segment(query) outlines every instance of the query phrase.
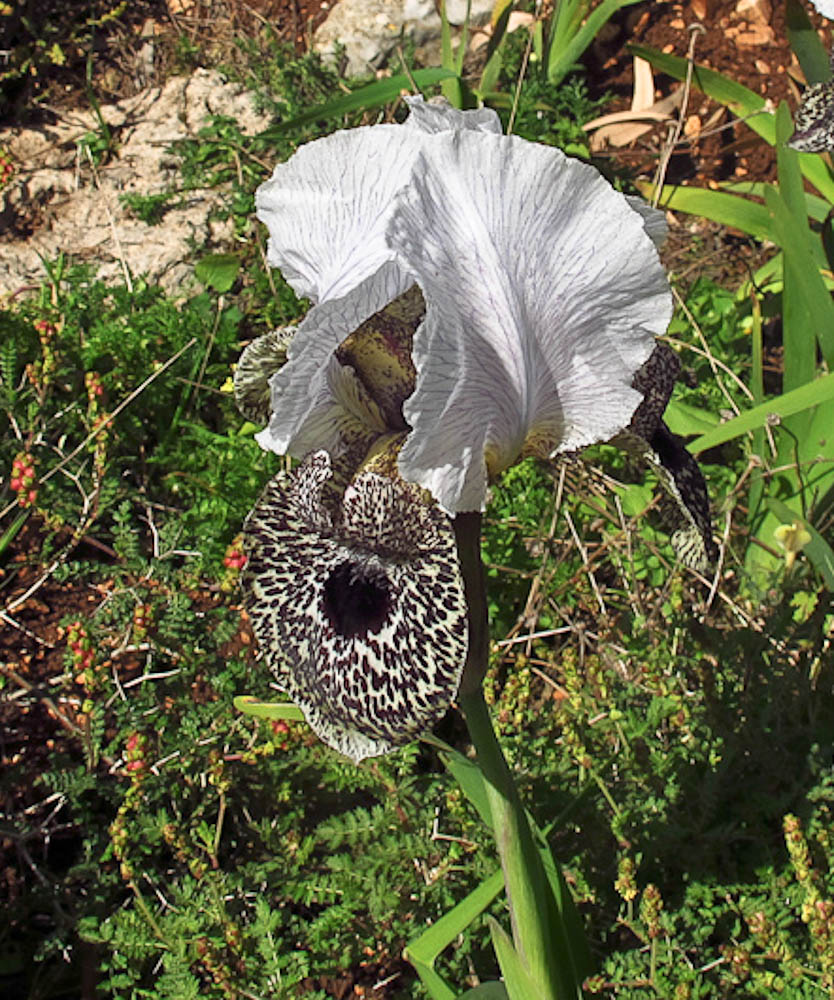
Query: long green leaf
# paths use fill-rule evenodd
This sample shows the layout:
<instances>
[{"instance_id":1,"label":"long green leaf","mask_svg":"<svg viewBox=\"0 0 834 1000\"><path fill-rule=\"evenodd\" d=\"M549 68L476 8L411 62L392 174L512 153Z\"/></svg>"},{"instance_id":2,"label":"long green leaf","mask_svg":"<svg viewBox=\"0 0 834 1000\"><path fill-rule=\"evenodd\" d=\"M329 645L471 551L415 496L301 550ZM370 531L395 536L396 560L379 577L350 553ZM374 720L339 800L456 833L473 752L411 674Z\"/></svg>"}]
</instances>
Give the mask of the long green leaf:
<instances>
[{"instance_id":1,"label":"long green leaf","mask_svg":"<svg viewBox=\"0 0 834 1000\"><path fill-rule=\"evenodd\" d=\"M507 31L510 16L514 9L513 0L496 0L491 17L493 30L487 46L486 61L477 89L478 94L482 97L497 87L503 62L503 54L508 36Z\"/></svg>"},{"instance_id":2,"label":"long green leaf","mask_svg":"<svg viewBox=\"0 0 834 1000\"><path fill-rule=\"evenodd\" d=\"M508 935L494 918L489 917L488 922L496 954L510 1000L549 1000L538 984L534 982L527 968Z\"/></svg>"},{"instance_id":3,"label":"long green leaf","mask_svg":"<svg viewBox=\"0 0 834 1000\"><path fill-rule=\"evenodd\" d=\"M537 826L532 825L533 831L558 912L560 926L564 934L564 948L561 960L571 966L573 983L581 984L591 970L591 955L580 915L560 867L555 859L545 836Z\"/></svg>"},{"instance_id":4,"label":"long green leaf","mask_svg":"<svg viewBox=\"0 0 834 1000\"><path fill-rule=\"evenodd\" d=\"M492 817L482 771L477 764L450 748L450 750L440 753L441 760L458 783L466 796L475 808L483 822L492 830Z\"/></svg>"},{"instance_id":5,"label":"long green leaf","mask_svg":"<svg viewBox=\"0 0 834 1000\"><path fill-rule=\"evenodd\" d=\"M802 272L806 269L814 270L805 210L804 189L796 152L785 145L794 129L787 106L783 101L777 110L776 125L780 206L769 189L765 188L765 201L771 213L780 212L779 218L774 213L774 224L784 256L784 283L782 301L783 339L783 391L789 391L813 380L816 369L816 339L814 334L815 322L811 301L807 297ZM791 431L800 436L804 435L809 416L808 412L794 416ZM821 279L819 283L825 302L819 301L820 308L828 308L834 325L834 307ZM790 230L781 229L786 222Z\"/></svg>"},{"instance_id":6,"label":"long green leaf","mask_svg":"<svg viewBox=\"0 0 834 1000\"><path fill-rule=\"evenodd\" d=\"M454 1000L454 993L434 969L434 963L439 955L484 911L501 891L504 885L503 873L500 868L433 924L417 938L409 943L403 953L405 958L412 964L434 1000Z\"/></svg>"},{"instance_id":7,"label":"long green leaf","mask_svg":"<svg viewBox=\"0 0 834 1000\"><path fill-rule=\"evenodd\" d=\"M549 84L558 84L574 65L608 20L621 8L632 5L641 0L604 0L595 7L584 23L573 35L569 42L563 46L560 42L550 47L548 55L547 76Z\"/></svg>"},{"instance_id":8,"label":"long green leaf","mask_svg":"<svg viewBox=\"0 0 834 1000\"><path fill-rule=\"evenodd\" d=\"M20 531L30 515L32 507L22 510L12 523L6 530L0 538L0 555L8 547Z\"/></svg>"},{"instance_id":9,"label":"long green leaf","mask_svg":"<svg viewBox=\"0 0 834 1000\"><path fill-rule=\"evenodd\" d=\"M828 55L820 39L812 25L802 4L795 0L786 0L786 32L791 47L798 59L808 84L823 83L831 77L831 71Z\"/></svg>"},{"instance_id":10,"label":"long green leaf","mask_svg":"<svg viewBox=\"0 0 834 1000\"><path fill-rule=\"evenodd\" d=\"M719 420L718 416L713 413L673 399L668 405L664 413L664 421L673 433L682 436L687 436L706 433L718 424Z\"/></svg>"},{"instance_id":11,"label":"long green leaf","mask_svg":"<svg viewBox=\"0 0 834 1000\"><path fill-rule=\"evenodd\" d=\"M753 130L772 145L775 141L775 136L773 115L767 111L765 101L762 96L717 72L695 64L692 75L692 85L718 102L725 105L738 116ZM630 44L628 48L631 53L646 60L662 72L683 81L687 74L688 60L646 46Z\"/></svg>"},{"instance_id":12,"label":"long green leaf","mask_svg":"<svg viewBox=\"0 0 834 1000\"><path fill-rule=\"evenodd\" d=\"M687 446L691 452L697 453L716 446L757 428L765 425L771 415L783 418L834 399L834 372L818 378L812 382L752 408L702 435Z\"/></svg>"},{"instance_id":13,"label":"long green leaf","mask_svg":"<svg viewBox=\"0 0 834 1000\"><path fill-rule=\"evenodd\" d=\"M233 702L235 708L243 713L259 718L290 721L306 721L303 712L296 706L290 703L283 703L261 702L252 696L242 695L234 697Z\"/></svg>"},{"instance_id":14,"label":"long green leaf","mask_svg":"<svg viewBox=\"0 0 834 1000\"><path fill-rule=\"evenodd\" d=\"M753 323L751 333L751 366L750 387L755 404L762 404L764 400L762 314L760 297L757 291L751 290L751 310ZM759 518L760 507L765 487L765 473L763 463L751 472L750 490L748 496L748 524L755 524ZM764 458L765 440L765 430L761 427L753 431L752 442L752 454Z\"/></svg>"},{"instance_id":15,"label":"long green leaf","mask_svg":"<svg viewBox=\"0 0 834 1000\"><path fill-rule=\"evenodd\" d=\"M819 271L817 260L808 242L807 223L793 214L782 196L772 187L766 190L766 203L771 216L778 243L786 254L786 272L795 285L810 315L810 321L823 355L830 369L834 369L834 304Z\"/></svg>"},{"instance_id":16,"label":"long green leaf","mask_svg":"<svg viewBox=\"0 0 834 1000\"><path fill-rule=\"evenodd\" d=\"M279 137L301 125L316 121L321 121L361 110L368 110L385 105L396 99L404 90L410 92L412 88L412 80L420 88L428 87L456 76L453 70L441 67L414 70L409 77L403 74L377 81L325 103L317 106L290 120L271 126L259 133L256 138L268 140Z\"/></svg>"},{"instance_id":17,"label":"long green leaf","mask_svg":"<svg viewBox=\"0 0 834 1000\"><path fill-rule=\"evenodd\" d=\"M806 191L804 192L805 198L804 210L814 221L823 222L831 209L830 203L822 197ZM721 190L737 194L743 194L763 199L765 189L768 185L763 182L734 182L721 184Z\"/></svg>"},{"instance_id":18,"label":"long green leaf","mask_svg":"<svg viewBox=\"0 0 834 1000\"><path fill-rule=\"evenodd\" d=\"M447 13L445 0L440 2L442 66L453 73L453 76L443 81L441 85L442 94L455 108L462 109L464 105L464 98L463 83L460 78L461 66L458 65L459 61L453 52L452 43L451 27ZM465 51L465 32L459 47L459 52ZM467 10L467 24L468 22L468 8ZM460 61L462 66L462 54Z\"/></svg>"},{"instance_id":19,"label":"long green leaf","mask_svg":"<svg viewBox=\"0 0 834 1000\"><path fill-rule=\"evenodd\" d=\"M775 123L773 114L767 111L764 98L740 84L712 70L696 65L693 70L692 85L720 103L724 104L744 121L750 128L771 145L775 145ZM826 164L817 153L800 154L799 160L802 173L830 203L834 203L834 180ZM687 71L687 60L646 46L628 45L630 51L648 61L659 70L679 80L685 80Z\"/></svg>"},{"instance_id":20,"label":"long green leaf","mask_svg":"<svg viewBox=\"0 0 834 1000\"><path fill-rule=\"evenodd\" d=\"M758 239L775 242L775 235L771 218L766 207L737 195L695 187L663 186L658 203L660 207L701 216L745 232ZM638 188L647 199L654 198L655 186L649 183L639 183Z\"/></svg>"},{"instance_id":21,"label":"long green leaf","mask_svg":"<svg viewBox=\"0 0 834 1000\"><path fill-rule=\"evenodd\" d=\"M468 991L460 996L457 1000L508 1000L508 996L506 988L503 983L496 981L491 981L482 984Z\"/></svg>"},{"instance_id":22,"label":"long green leaf","mask_svg":"<svg viewBox=\"0 0 834 1000\"><path fill-rule=\"evenodd\" d=\"M492 824L501 859L513 916L513 932L532 975L547 991L548 1000L577 1000L581 995L581 979L575 978L568 934L547 875L541 854L491 723L490 714L480 689L460 695L459 702L464 713L483 776Z\"/></svg>"}]
</instances>

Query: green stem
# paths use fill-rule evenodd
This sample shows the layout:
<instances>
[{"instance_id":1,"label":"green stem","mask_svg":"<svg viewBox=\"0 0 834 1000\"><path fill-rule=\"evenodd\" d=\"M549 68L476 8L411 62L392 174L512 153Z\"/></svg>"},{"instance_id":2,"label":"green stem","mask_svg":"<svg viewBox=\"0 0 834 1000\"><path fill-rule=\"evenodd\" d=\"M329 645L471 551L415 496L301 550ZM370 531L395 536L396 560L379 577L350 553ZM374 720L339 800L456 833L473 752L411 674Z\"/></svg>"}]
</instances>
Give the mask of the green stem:
<instances>
[{"instance_id":1,"label":"green stem","mask_svg":"<svg viewBox=\"0 0 834 1000\"><path fill-rule=\"evenodd\" d=\"M535 982L541 986L543 998L556 1000L569 995L553 957L557 949L547 935L548 911L553 909L549 883L512 776L495 734L482 691L478 689L460 697L460 703L486 784L496 842L504 874L514 943Z\"/></svg>"},{"instance_id":2,"label":"green stem","mask_svg":"<svg viewBox=\"0 0 834 1000\"><path fill-rule=\"evenodd\" d=\"M484 779L494 834L504 875L515 948L538 988L540 1000L575 1000L582 995L579 973L570 946L564 918L510 771L494 731L481 686L489 663L489 638L485 576L480 550L481 514L465 513L455 517L454 524L459 560L469 612L469 646L458 697Z\"/></svg>"}]
</instances>

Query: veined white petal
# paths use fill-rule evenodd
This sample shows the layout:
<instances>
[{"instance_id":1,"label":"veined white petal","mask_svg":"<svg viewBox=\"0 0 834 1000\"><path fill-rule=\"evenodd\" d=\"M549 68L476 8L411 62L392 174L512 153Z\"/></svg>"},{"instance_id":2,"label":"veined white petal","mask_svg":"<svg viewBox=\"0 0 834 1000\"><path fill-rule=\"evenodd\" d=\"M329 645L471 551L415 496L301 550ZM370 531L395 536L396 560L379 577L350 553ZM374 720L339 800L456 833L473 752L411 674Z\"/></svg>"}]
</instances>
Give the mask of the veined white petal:
<instances>
[{"instance_id":1,"label":"veined white petal","mask_svg":"<svg viewBox=\"0 0 834 1000\"><path fill-rule=\"evenodd\" d=\"M817 11L825 17L830 19L834 19L834 0L810 0Z\"/></svg>"},{"instance_id":2,"label":"veined white petal","mask_svg":"<svg viewBox=\"0 0 834 1000\"><path fill-rule=\"evenodd\" d=\"M627 425L642 396L629 383L652 351L655 335L664 332L672 312L671 295L653 243L645 231L641 216L591 167L569 159L557 150L520 140L468 131L433 135L430 149L416 161L412 184L402 191L387 235L406 267L416 275L427 302L427 319L415 336L414 358L419 373L416 391L404 406L405 417L412 429L399 458L402 476L429 489L448 514L483 508L487 479L525 453L553 454L608 439Z\"/></svg>"},{"instance_id":3,"label":"veined white petal","mask_svg":"<svg viewBox=\"0 0 834 1000\"><path fill-rule=\"evenodd\" d=\"M364 321L412 285L415 280L392 261L342 298L326 301L311 309L299 327L289 347L287 363L270 378L272 415L268 426L255 437L262 448L301 458L310 451L324 449L337 454L344 448L346 432L361 415L351 408L352 393L349 376L342 376L333 353L340 343Z\"/></svg>"},{"instance_id":4,"label":"veined white petal","mask_svg":"<svg viewBox=\"0 0 834 1000\"><path fill-rule=\"evenodd\" d=\"M317 303L345 296L393 258L385 239L385 229L392 211L394 194L407 182L420 142L414 131L394 125L379 125L341 131L302 146L287 162L276 166L271 179L259 187L256 196L257 215L269 227L268 264L279 268L295 291Z\"/></svg>"},{"instance_id":5,"label":"veined white petal","mask_svg":"<svg viewBox=\"0 0 834 1000\"><path fill-rule=\"evenodd\" d=\"M658 249L662 247L668 235L668 225L664 212L652 206L639 196L627 195L626 199L630 206L642 217L645 230Z\"/></svg>"},{"instance_id":6,"label":"veined white petal","mask_svg":"<svg viewBox=\"0 0 834 1000\"><path fill-rule=\"evenodd\" d=\"M472 130L501 135L503 131L499 116L494 110L487 108L463 111L457 109L443 99L433 98L427 103L421 95L405 97L406 103L410 109L410 113L404 124L406 128L426 133L448 131Z\"/></svg>"}]
</instances>

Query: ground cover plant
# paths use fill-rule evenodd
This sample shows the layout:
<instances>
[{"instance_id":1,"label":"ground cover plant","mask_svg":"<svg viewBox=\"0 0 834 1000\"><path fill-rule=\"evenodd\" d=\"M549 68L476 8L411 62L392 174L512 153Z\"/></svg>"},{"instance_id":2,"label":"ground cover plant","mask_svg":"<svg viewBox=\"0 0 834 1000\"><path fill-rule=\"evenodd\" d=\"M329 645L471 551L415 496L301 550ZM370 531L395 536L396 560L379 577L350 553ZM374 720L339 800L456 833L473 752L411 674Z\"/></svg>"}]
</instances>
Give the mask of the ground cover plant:
<instances>
[{"instance_id":1,"label":"ground cover plant","mask_svg":"<svg viewBox=\"0 0 834 1000\"><path fill-rule=\"evenodd\" d=\"M239 238L223 257L195 254L195 281L176 298L141 279L104 285L67 253L45 262L43 285L4 299L0 314L2 635L2 982L9 995L30 997L443 996L431 973L461 992L498 978L489 920L508 923L492 832L433 742L419 742L357 765L334 753L296 718L260 718L234 710L235 696L276 700L240 606L241 524L268 480L288 462L261 450L233 401L232 378L242 342L299 320L308 308L262 261L253 213L255 189L297 144L336 128L315 114L295 128L286 123L335 97L335 80L309 56L298 59L264 41L248 78L269 81L261 99L276 102L281 129L252 142L225 119L209 122L200 141L181 146L182 192L210 177L220 185ZM618 450L604 444L577 460L515 465L494 486L482 530L491 643L485 694L520 793L562 868L592 950L585 994L615 997L814 997L834 994L834 873L831 868L832 809L831 582L826 572L827 505L777 464L788 427L772 420L740 431L700 453L713 503L720 558L716 574L701 577L677 564L657 482ZM777 283L724 287L701 275L685 255L672 263L679 303L667 334L684 367L668 416L673 430L706 439L729 404L781 406L785 309ZM522 79L517 116L526 138L581 143L541 74ZM780 534L763 534L756 456L774 433L768 470L792 483ZM474 892L481 894L442 948L420 936ZM470 761L470 738L454 709L434 731L440 742ZM526 49L510 35L496 88L511 95ZM566 85L573 114L595 116L579 77ZM339 126L375 121L359 100ZM815 353L807 381L822 382L825 366ZM130 206L154 225L160 206ZM405 109L389 97L382 113L393 120ZM513 103L495 101L507 124Z\"/></svg>"}]
</instances>

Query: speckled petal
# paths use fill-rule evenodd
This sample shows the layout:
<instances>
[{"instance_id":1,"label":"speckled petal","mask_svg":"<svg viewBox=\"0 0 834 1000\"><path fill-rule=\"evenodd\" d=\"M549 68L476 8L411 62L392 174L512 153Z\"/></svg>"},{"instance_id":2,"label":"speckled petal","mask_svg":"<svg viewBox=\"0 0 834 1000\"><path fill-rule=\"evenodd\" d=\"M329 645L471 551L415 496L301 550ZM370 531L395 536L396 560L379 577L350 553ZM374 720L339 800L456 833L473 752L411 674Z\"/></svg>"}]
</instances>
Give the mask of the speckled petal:
<instances>
[{"instance_id":1,"label":"speckled petal","mask_svg":"<svg viewBox=\"0 0 834 1000\"><path fill-rule=\"evenodd\" d=\"M658 344L649 359L635 375L633 385L644 397L629 426L614 442L653 468L665 494L664 515L672 528L671 543L683 565L702 573L707 572L718 555L712 536L712 523L707 486L700 468L681 440L670 431L662 419L680 369L679 360L671 349Z\"/></svg>"},{"instance_id":2,"label":"speckled petal","mask_svg":"<svg viewBox=\"0 0 834 1000\"><path fill-rule=\"evenodd\" d=\"M271 395L269 380L286 363L289 344L296 331L296 327L290 326L277 329L256 339L244 349L235 369L233 382L236 406L245 418L255 423L267 424L271 410Z\"/></svg>"},{"instance_id":3,"label":"speckled petal","mask_svg":"<svg viewBox=\"0 0 834 1000\"><path fill-rule=\"evenodd\" d=\"M270 483L243 528L248 560L243 580L245 602L261 652L272 673L323 741L355 761L387 752L412 740L439 721L457 692L468 643L466 606L451 522L434 506L425 506L416 487L369 472L358 474L344 492L340 502L324 488L331 475L330 457L323 451L309 457L294 474L281 474Z\"/></svg>"},{"instance_id":4,"label":"speckled petal","mask_svg":"<svg viewBox=\"0 0 834 1000\"><path fill-rule=\"evenodd\" d=\"M641 398L630 382L653 349L655 335L664 332L672 311L669 288L655 248L645 230L642 217L592 168L549 148L517 139L466 131L433 135L430 153L418 159L412 185L401 193L388 233L405 266L416 274L427 303L427 319L415 336L414 357L418 372L417 390L404 407L412 431L399 458L402 476L427 488L448 513L483 509L488 479L526 453L550 456L609 438L627 426Z\"/></svg>"},{"instance_id":5,"label":"speckled petal","mask_svg":"<svg viewBox=\"0 0 834 1000\"><path fill-rule=\"evenodd\" d=\"M834 80L829 80L823 83L818 83L807 87L803 92L800 104L795 114L794 121L795 130L788 143L790 147L800 152L823 152L834 149Z\"/></svg>"}]
</instances>

